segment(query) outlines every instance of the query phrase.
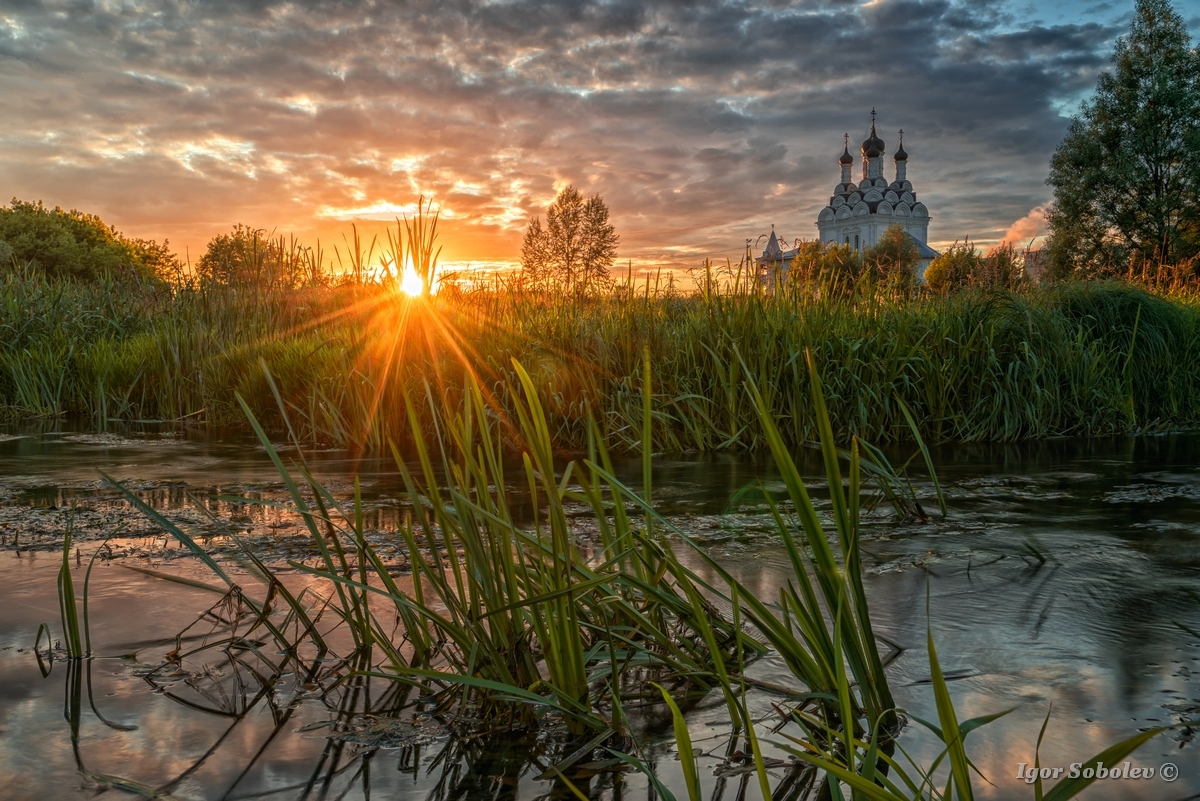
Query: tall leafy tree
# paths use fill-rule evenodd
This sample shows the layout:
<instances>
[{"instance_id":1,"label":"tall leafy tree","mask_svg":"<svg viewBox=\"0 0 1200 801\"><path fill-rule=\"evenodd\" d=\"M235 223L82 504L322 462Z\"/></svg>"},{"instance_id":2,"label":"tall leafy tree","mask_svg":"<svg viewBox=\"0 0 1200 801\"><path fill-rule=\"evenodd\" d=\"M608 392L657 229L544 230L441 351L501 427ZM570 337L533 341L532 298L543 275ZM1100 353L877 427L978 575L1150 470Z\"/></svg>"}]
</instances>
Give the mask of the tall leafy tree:
<instances>
[{"instance_id":1,"label":"tall leafy tree","mask_svg":"<svg viewBox=\"0 0 1200 801\"><path fill-rule=\"evenodd\" d=\"M1050 253L1056 269L1063 272L1130 252L1171 263L1200 252L1200 55L1192 46L1185 24L1167 0L1138 0L1131 31L1118 40L1112 57L1113 69L1100 77L1094 99L1085 104L1053 156L1048 184L1054 188L1055 198L1047 217L1051 228Z\"/></svg>"},{"instance_id":2,"label":"tall leafy tree","mask_svg":"<svg viewBox=\"0 0 1200 801\"><path fill-rule=\"evenodd\" d=\"M619 237L609 219L609 210L599 194L587 199L571 185L560 192L548 209L544 228L539 217L529 223L522 248L522 274L527 283L542 289L557 290L577 298L607 288L610 283L610 269L615 258Z\"/></svg>"}]
</instances>

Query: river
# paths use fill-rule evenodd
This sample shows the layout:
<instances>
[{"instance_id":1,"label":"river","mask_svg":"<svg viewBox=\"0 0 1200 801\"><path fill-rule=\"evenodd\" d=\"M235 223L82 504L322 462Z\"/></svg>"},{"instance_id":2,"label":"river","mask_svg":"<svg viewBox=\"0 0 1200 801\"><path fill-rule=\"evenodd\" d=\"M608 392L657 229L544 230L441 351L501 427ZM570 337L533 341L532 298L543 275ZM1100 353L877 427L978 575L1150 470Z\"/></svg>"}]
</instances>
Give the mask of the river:
<instances>
[{"instance_id":1,"label":"river","mask_svg":"<svg viewBox=\"0 0 1200 801\"><path fill-rule=\"evenodd\" d=\"M285 556L302 554L300 528L286 510L240 505L225 496L273 497L282 489L265 452L246 439L152 429L99 434L53 426L0 432L0 785L3 799L90 798L101 788L184 799L265 798L569 798L527 760L528 746L509 743L455 743L435 725L391 732L384 749L345 740L327 738L339 709L307 693L303 675L285 675L266 689L233 676L237 669L214 654L203 670L174 676L160 668L174 636L217 600L211 593L123 569L127 564L210 582L203 567L120 497L97 471L125 481L162 514L211 537L214 550L232 550L196 504L237 527L246 539ZM937 514L931 483L914 467L914 487L932 513L928 522L897 523L881 513L863 542L867 585L877 633L899 649L887 668L897 702L911 717L899 743L920 763L933 759L935 742L914 718L935 719L925 634L930 626L961 719L1012 709L1012 713L970 734L967 751L991 784L976 782L978 798L1033 798L1032 789L1016 778L1021 763L1032 764L1039 728L1051 712L1040 754L1042 766L1070 766L1141 730L1200 717L1200 434L1169 434L934 448L933 457L950 506L946 519ZM770 461L741 455L667 455L654 459L655 502L763 599L774 598L790 567L764 516L759 489L779 489ZM76 530L82 567L105 536L117 532L93 572L89 595L92 642L101 657L74 665L56 660L46 677L33 649L39 623L59 632L55 579L62 557L54 548L68 524ZM1191 728L1171 728L1125 759L1134 767L1155 768L1154 779L1104 780L1082 794L1085 799L1180 799L1200 797L1200 751ZM371 529L385 537L402 514L399 477L389 462L329 452L309 456L315 474L344 495L360 475ZM723 701L710 697L688 712L710 798L756 797L757 785L748 774L711 777L723 754ZM641 732L665 782L684 797L668 722L647 722ZM607 772L586 785L596 799L646 794L642 776ZM791 676L770 654L752 667L753 676L786 684ZM351 701L359 712L379 702L384 689L372 685ZM817 453L798 454L806 479L822 482ZM778 698L755 692L751 710L766 716ZM1179 766L1179 780L1164 783L1156 773L1169 763ZM634 459L617 467L636 484L639 465ZM898 464L912 451L898 446L888 454ZM782 766L772 772L776 783L788 780Z\"/></svg>"}]
</instances>

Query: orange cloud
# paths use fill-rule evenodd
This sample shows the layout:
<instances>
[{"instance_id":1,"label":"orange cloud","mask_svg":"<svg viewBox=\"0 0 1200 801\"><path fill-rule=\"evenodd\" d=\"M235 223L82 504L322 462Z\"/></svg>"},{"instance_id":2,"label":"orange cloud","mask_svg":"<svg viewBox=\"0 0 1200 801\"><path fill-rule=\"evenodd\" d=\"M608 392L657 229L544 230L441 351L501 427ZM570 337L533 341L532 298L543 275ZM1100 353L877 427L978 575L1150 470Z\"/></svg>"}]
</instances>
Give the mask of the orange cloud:
<instances>
[{"instance_id":1,"label":"orange cloud","mask_svg":"<svg viewBox=\"0 0 1200 801\"><path fill-rule=\"evenodd\" d=\"M1011 243L1018 247L1026 247L1034 239L1045 235L1047 231L1046 212L1046 207L1042 205L1034 208L1027 214L1010 225L1003 238L1002 242Z\"/></svg>"}]
</instances>

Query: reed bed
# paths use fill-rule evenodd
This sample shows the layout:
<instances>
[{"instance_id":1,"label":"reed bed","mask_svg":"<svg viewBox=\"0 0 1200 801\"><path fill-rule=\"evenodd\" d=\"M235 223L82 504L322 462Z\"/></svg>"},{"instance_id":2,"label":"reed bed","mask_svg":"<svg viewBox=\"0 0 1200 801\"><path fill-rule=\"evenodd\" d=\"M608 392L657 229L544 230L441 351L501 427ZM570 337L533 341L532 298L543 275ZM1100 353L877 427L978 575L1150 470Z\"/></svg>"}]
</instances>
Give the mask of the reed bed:
<instances>
[{"instance_id":1,"label":"reed bed","mask_svg":"<svg viewBox=\"0 0 1200 801\"><path fill-rule=\"evenodd\" d=\"M631 766L646 773L658 797L676 799L644 759L632 722L640 707L664 703L673 720L689 800L703 793L681 700L716 692L724 697L730 721L729 753L743 742L763 798L824 798L917 799L971 799L973 767L963 744L967 733L1004 715L1004 711L959 722L929 634L929 653L939 722L918 721L945 745L931 765L917 765L902 752L899 713L891 695L861 578L858 517L863 506L887 498L903 513L907 483L871 446L852 438L849 449L839 450L815 358L805 353L805 396L816 424L831 503L828 517L819 516L750 366L734 351L748 406L782 476L790 508L771 503L775 529L794 570L775 598L759 598L655 510L648 455L640 493L617 480L598 424L591 422L586 458L556 462L548 414L532 374L517 361L510 365L517 379L489 398L478 381L467 380L458 403L433 387L401 401L411 427L419 429L418 407L429 407L436 434L414 437L416 469L394 452L411 513L397 535L407 550L406 571L385 563L364 536L361 496L356 485L352 503L339 502L308 469L282 394L269 370L262 374L296 447L289 465L244 399L237 397L250 425L274 462L320 558L316 566L292 561L291 568L324 580L328 594L293 593L251 548L242 546L242 566L265 586L264 595L248 592L190 535L122 487L128 499L204 562L218 582L211 585L136 567L144 574L214 590L229 630L182 653L182 633L164 666L207 652L224 654L233 672L255 678L234 696L238 720L288 671L296 671L334 700L375 680L392 686L389 705L374 714L414 720L434 716L470 721L462 741L542 730L557 747L543 775L557 778L562 796L587 797L572 780L578 763ZM76 599L67 538L59 580L63 645L42 651L49 627L37 632L38 659L63 658L74 665L93 654L87 631L87 581ZM757 720L748 711L746 665L770 649L791 671L795 684L767 689L782 696L773 719ZM503 443L520 442L520 475L536 505L531 520L514 519L507 495ZM570 505L582 505L599 524L600 545L585 551L568 522ZM651 434L655 385L649 349L642 350L641 437ZM1091 760L1113 765L1163 729L1154 729L1114 745ZM720 580L708 584L676 558L674 547L692 548ZM1067 778L1045 793L1038 782L1035 798L1070 799L1092 781ZM785 752L797 758L782 782L772 783L768 754ZM349 650L335 656L322 618L336 618ZM102 786L143 787L132 780L87 771L80 760L80 771Z\"/></svg>"},{"instance_id":2,"label":"reed bed","mask_svg":"<svg viewBox=\"0 0 1200 801\"><path fill-rule=\"evenodd\" d=\"M650 438L653 451L709 451L766 447L753 406L742 390L741 356L787 446L817 438L817 422L805 398L805 348L823 365L825 395L836 436L882 442L910 437L903 407L909 409L922 436L931 441L1009 440L1075 434L1097 434L1190 426L1200 419L1200 306L1190 297L1154 294L1123 283L1073 284L1016 293L962 293L948 298L901 294L881 288L834 292L809 289L772 294L746 281L681 297L646 284L581 303L494 286L409 300L384 284L362 283L253 292L218 286L84 284L10 271L0 277L0 407L8 417L87 416L101 426L129 420L176 420L244 428L239 393L270 434L283 433L283 420L259 364L265 362L279 384L292 425L304 442L386 451L388 441L411 453L414 437L402 399L432 385L458 412L465 408L464 381L476 380L487 398L514 412L502 387L516 383L513 360L525 365L545 407L555 448L584 450L594 418L605 443L614 451L636 451L642 439L642 354L648 351L655 380ZM416 410L421 433L432 434L435 422L424 406Z\"/></svg>"}]
</instances>

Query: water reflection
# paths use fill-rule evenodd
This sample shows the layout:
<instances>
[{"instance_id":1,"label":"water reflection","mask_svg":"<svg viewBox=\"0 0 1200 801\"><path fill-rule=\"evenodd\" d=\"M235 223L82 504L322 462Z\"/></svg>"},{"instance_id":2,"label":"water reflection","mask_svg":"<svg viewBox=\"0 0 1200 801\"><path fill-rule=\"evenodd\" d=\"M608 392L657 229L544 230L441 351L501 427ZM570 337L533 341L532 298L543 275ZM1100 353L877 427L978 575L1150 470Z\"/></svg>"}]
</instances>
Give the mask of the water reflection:
<instances>
[{"instance_id":1,"label":"water reflection","mask_svg":"<svg viewBox=\"0 0 1200 801\"><path fill-rule=\"evenodd\" d=\"M933 718L925 640L925 598L931 595L932 625L962 718L1017 707L1016 713L971 735L974 761L997 786L980 785L980 798L1030 797L1014 777L1019 762L1032 762L1037 731L1050 704L1055 708L1042 752L1043 764L1071 764L1142 728L1200 716L1200 694L1192 677L1200 668L1200 623L1200 436L1173 435L936 448L935 457L952 506L948 519L897 525L881 512L863 545L877 630L901 649L889 668L898 701L921 717ZM19 777L5 791L11 798L84 797L103 787L187 798L568 798L571 790L546 770L564 757L545 737L487 733L463 741L449 725L412 723L417 699L351 674L354 664L333 656L290 658L257 633L239 644L219 627L246 622L243 610L221 609L175 642L210 597L105 566L94 587L94 638L108 655L137 652L136 658L58 664L42 681L30 648L37 623L55 621L54 555L10 549L0 556L0 649L0 772ZM248 492L270 497L276 479L264 455L242 445L175 438L170 446L122 437L74 440L56 435L0 442L0 484L7 504L44 515L47 545L59 534L70 504L90 504L99 531L120 511L91 472L96 465L138 483L145 498L192 526L204 526L188 495L288 556L293 543L287 510L250 507L220 496ZM709 543L731 570L764 598L773 598L788 570L749 494L737 494L755 480L772 490L776 475L767 461L719 456L659 458L655 468L656 499L679 524ZM738 764L719 699L688 710L708 789L713 799L756 798L757 784ZM318 474L346 483L356 467L365 473L380 543L404 512L390 468L338 454L318 455ZM571 779L593 798L645 797L648 787L640 775L617 769L602 750L576 761ZM669 787L682 784L667 720L642 720L636 735ZM1089 791L1088 798L1184 798L1200 792L1200 773L1193 768L1171 787L1111 784ZM1192 731L1178 730L1138 751L1135 764L1196 766ZM195 569L148 533L121 546L135 563L186 573ZM772 774L777 794L800 800L812 791L812 773L788 764L783 756ZM933 740L910 726L901 743L920 760L933 758ZM752 669L764 682L787 682L783 667L768 656ZM750 699L756 717L770 717L775 698L759 692ZM400 709L411 730L380 730ZM819 475L819 454L804 451L803 471ZM637 476L637 462L617 466L626 477ZM899 447L888 455L902 463L911 451ZM932 487L916 482L917 495L929 500Z\"/></svg>"}]
</instances>

